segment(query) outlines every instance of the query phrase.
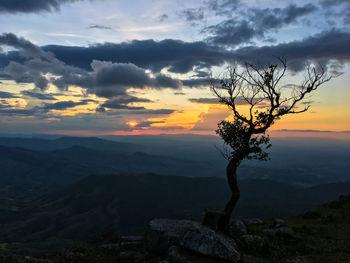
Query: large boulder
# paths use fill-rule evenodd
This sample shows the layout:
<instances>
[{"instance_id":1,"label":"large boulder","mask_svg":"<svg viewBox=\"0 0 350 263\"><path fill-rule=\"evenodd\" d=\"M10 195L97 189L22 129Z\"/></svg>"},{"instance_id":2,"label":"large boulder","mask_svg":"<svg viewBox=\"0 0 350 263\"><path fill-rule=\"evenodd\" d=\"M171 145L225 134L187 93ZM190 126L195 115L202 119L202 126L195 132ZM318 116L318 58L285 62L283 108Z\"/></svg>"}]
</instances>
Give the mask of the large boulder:
<instances>
[{"instance_id":1,"label":"large boulder","mask_svg":"<svg viewBox=\"0 0 350 263\"><path fill-rule=\"evenodd\" d=\"M244 224L246 225L250 225L263 224L263 221L259 218L247 218L243 219Z\"/></svg>"},{"instance_id":2,"label":"large boulder","mask_svg":"<svg viewBox=\"0 0 350 263\"><path fill-rule=\"evenodd\" d=\"M174 245L195 253L209 257L225 260L231 262L238 262L240 258L240 255L236 248L236 245L234 241L224 236L219 234L207 227L200 224L200 223L188 220L160 219L155 219L150 222L146 237L146 248L151 252L161 255L165 255L170 247Z\"/></svg>"},{"instance_id":3,"label":"large boulder","mask_svg":"<svg viewBox=\"0 0 350 263\"><path fill-rule=\"evenodd\" d=\"M228 262L223 260L205 257L200 255L191 253L188 251L182 248L174 246L173 246L169 248L168 256L169 262L174 263L223 263Z\"/></svg>"},{"instance_id":4,"label":"large boulder","mask_svg":"<svg viewBox=\"0 0 350 263\"><path fill-rule=\"evenodd\" d=\"M247 234L248 233L247 228L244 222L241 220L237 218L236 218L233 223L234 223L234 226L236 230L243 234Z\"/></svg>"}]
</instances>

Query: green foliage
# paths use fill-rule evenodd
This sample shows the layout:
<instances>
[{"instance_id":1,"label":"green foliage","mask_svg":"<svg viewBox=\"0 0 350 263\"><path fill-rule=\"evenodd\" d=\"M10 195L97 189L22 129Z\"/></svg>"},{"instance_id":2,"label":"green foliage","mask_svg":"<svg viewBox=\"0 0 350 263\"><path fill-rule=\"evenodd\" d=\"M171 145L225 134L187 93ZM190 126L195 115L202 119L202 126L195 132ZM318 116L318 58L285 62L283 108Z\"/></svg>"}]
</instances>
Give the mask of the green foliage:
<instances>
[{"instance_id":1,"label":"green foliage","mask_svg":"<svg viewBox=\"0 0 350 263\"><path fill-rule=\"evenodd\" d=\"M231 147L232 151L226 158L230 160L233 159L239 161L245 159L268 160L268 154L265 150L271 147L269 135L252 136L249 127L246 123L242 121L237 118L232 122L224 120L219 123L216 132L224 141L225 144Z\"/></svg>"}]
</instances>

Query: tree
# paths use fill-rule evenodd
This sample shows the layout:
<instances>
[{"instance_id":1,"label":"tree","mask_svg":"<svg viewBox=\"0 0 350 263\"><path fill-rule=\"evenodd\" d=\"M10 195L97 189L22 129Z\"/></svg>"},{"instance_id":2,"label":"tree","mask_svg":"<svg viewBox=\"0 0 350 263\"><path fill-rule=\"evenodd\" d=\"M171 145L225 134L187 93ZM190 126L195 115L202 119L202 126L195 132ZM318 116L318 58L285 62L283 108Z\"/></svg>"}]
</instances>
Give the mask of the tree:
<instances>
[{"instance_id":1,"label":"tree","mask_svg":"<svg viewBox=\"0 0 350 263\"><path fill-rule=\"evenodd\" d=\"M275 121L288 114L297 114L305 112L310 108L310 101L305 101L310 93L314 92L318 87L332 78L332 76L327 74L323 67L307 67L304 80L301 85L283 85L282 81L286 75L287 69L287 64L285 59L281 58L277 58L277 64L272 64L268 66L262 67L252 64L246 63L242 70L238 65L228 68L228 76L222 79L218 82L213 81L210 86L212 92L218 98L220 103L227 105L233 114L233 121L222 120L218 125L216 132L223 140L225 145L229 147L222 152L224 156L228 161L226 169L226 175L232 194L218 222L218 230L227 234L232 213L240 197L240 192L237 180L237 169L242 161L246 159L268 160L268 154L265 150L271 147L270 139L266 132L274 123ZM240 109L236 106L246 104L245 110Z\"/></svg>"}]
</instances>

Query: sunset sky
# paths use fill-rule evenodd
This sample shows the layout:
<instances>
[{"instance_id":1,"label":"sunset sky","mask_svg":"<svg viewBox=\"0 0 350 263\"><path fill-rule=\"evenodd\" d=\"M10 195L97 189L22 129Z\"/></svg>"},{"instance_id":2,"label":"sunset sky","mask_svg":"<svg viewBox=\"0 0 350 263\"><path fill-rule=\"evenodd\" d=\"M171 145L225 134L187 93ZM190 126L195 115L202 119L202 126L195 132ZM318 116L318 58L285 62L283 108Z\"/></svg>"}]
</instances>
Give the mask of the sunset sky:
<instances>
[{"instance_id":1,"label":"sunset sky","mask_svg":"<svg viewBox=\"0 0 350 263\"><path fill-rule=\"evenodd\" d=\"M276 136L294 136L298 134L350 138L350 0L290 1L260 0L196 0L84 0L34 0L12 1L0 0L0 134L39 133L84 135L129 134L190 133L212 134L219 121L230 117L230 110L215 102L209 88L210 78L224 72L228 65L236 62L241 66L245 61L263 64L273 60L274 55L287 58L289 71L284 83L301 84L305 66L309 64L327 67L329 74L340 75L321 86L309 100L313 104L308 112L283 118L271 128ZM245 104L239 108L244 111Z\"/></svg>"}]
</instances>

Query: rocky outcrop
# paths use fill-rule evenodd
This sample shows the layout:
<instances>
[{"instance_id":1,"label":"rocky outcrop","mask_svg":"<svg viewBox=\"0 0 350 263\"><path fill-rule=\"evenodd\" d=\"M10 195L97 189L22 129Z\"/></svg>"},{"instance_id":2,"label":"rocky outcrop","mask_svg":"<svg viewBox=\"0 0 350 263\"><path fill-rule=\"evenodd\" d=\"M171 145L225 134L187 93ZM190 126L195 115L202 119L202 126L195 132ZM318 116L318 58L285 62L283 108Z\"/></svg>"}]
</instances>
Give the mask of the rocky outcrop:
<instances>
[{"instance_id":1,"label":"rocky outcrop","mask_svg":"<svg viewBox=\"0 0 350 263\"><path fill-rule=\"evenodd\" d=\"M228 262L223 260L213 258L209 258L201 255L192 253L182 248L175 246L173 246L169 248L168 255L168 262L175 263L223 263Z\"/></svg>"},{"instance_id":2,"label":"rocky outcrop","mask_svg":"<svg viewBox=\"0 0 350 263\"><path fill-rule=\"evenodd\" d=\"M234 225L235 229L241 233L242 234L246 234L248 233L247 228L244 222L241 220L237 218L234 221Z\"/></svg>"},{"instance_id":3,"label":"rocky outcrop","mask_svg":"<svg viewBox=\"0 0 350 263\"><path fill-rule=\"evenodd\" d=\"M177 251L184 251L193 255L204 256L211 259L215 259L230 262L238 262L240 258L240 254L237 250L235 242L231 239L225 236L219 234L207 227L200 224L200 223L188 220L160 219L155 219L150 222L146 237L146 248L152 253L165 256L169 254L169 258L174 258L175 252L169 253L175 249L169 250L173 246L178 247ZM173 260L169 262L182 262ZM180 252L177 254L185 254Z\"/></svg>"},{"instance_id":4,"label":"rocky outcrop","mask_svg":"<svg viewBox=\"0 0 350 263\"><path fill-rule=\"evenodd\" d=\"M243 220L244 224L247 225L263 224L263 221L259 218L246 218L244 219Z\"/></svg>"}]
</instances>

